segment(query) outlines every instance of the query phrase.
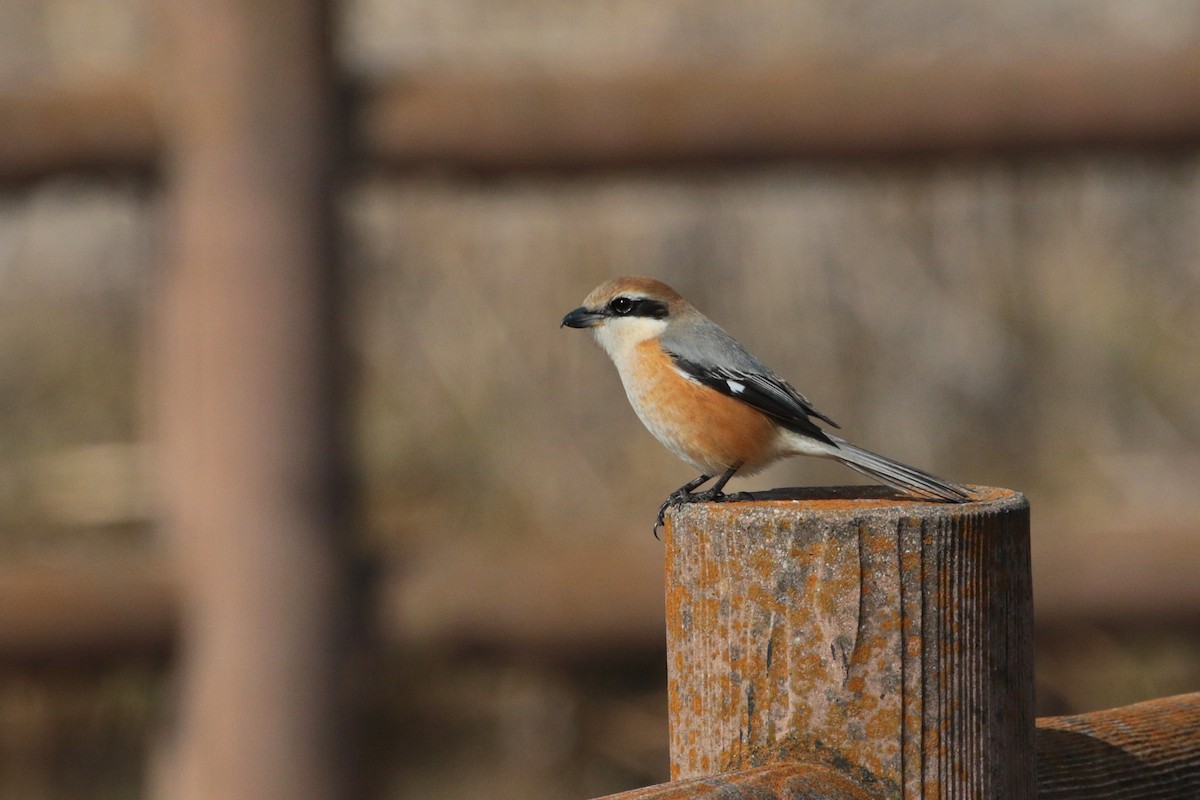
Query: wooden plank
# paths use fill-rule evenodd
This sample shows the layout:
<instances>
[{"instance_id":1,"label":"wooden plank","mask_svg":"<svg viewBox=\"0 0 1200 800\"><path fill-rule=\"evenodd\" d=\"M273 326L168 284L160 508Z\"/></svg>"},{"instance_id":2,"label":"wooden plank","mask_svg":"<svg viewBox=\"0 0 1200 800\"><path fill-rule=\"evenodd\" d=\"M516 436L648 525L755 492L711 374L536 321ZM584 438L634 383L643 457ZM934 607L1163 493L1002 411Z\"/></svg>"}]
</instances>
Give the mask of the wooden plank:
<instances>
[{"instance_id":1,"label":"wooden plank","mask_svg":"<svg viewBox=\"0 0 1200 800\"><path fill-rule=\"evenodd\" d=\"M1106 52L999 61L958 58L924 62L874 59L817 59L806 62L748 66L716 65L640 74L596 77L557 75L537 78L496 75L419 76L377 87L363 106L357 130L369 155L392 166L447 165L479 169L588 168L698 162L837 157L881 157L1089 145L1139 146L1195 143L1200 137L1200 49L1164 54Z\"/></svg>"},{"instance_id":2,"label":"wooden plank","mask_svg":"<svg viewBox=\"0 0 1200 800\"><path fill-rule=\"evenodd\" d=\"M403 564L381 569L375 632L388 647L519 650L578 657L615 647L650 649L663 646L662 575L654 543L632 541L600 547L577 546L564 549L537 542L507 546L500 552L465 543L422 554ZM0 658L102 658L119 652L121 641L137 652L166 651L175 630L179 586L173 571L160 555L149 553L116 560L43 559L33 563L9 563L0 570ZM1200 524L1185 520L1135 523L1047 519L1039 514L1032 545L1038 625L1063 626L1082 619L1108 624L1192 624L1200 613L1200 587L1190 549Z\"/></svg>"},{"instance_id":3,"label":"wooden plank","mask_svg":"<svg viewBox=\"0 0 1200 800\"><path fill-rule=\"evenodd\" d=\"M178 612L178 586L165 560L158 557L131 557L120 559L78 559L4 565L0 570L0 657L6 660L127 658L148 654L165 654L174 637Z\"/></svg>"},{"instance_id":4,"label":"wooden plank","mask_svg":"<svg viewBox=\"0 0 1200 800\"><path fill-rule=\"evenodd\" d=\"M1093 517L1078 514L1068 519L1060 515L1040 518L1032 549L1039 624L1058 624L1072 620L1094 620L1121 624L1152 618L1162 623L1195 621L1200 613L1200 555L1195 552L1200 520L1159 513L1148 507L1137 516Z\"/></svg>"},{"instance_id":5,"label":"wooden plank","mask_svg":"<svg viewBox=\"0 0 1200 800\"><path fill-rule=\"evenodd\" d=\"M1036 735L1038 787L1037 798L1045 800L1194 800L1200 793L1200 692L1080 715L1038 719ZM607 796L601 800L800 800L815 797L850 800L896 796L855 782L840 771L802 762L754 768L703 778L681 780Z\"/></svg>"},{"instance_id":6,"label":"wooden plank","mask_svg":"<svg viewBox=\"0 0 1200 800\"><path fill-rule=\"evenodd\" d=\"M555 544L511 545L499 552L474 545L457 546L417 559L381 581L378 614L380 639L391 646L435 649L486 648L510 651L540 652L546 657L578 658L604 652L660 649L664 647L662 571L657 542L648 540L642 547L561 547Z\"/></svg>"},{"instance_id":7,"label":"wooden plank","mask_svg":"<svg viewBox=\"0 0 1200 800\"><path fill-rule=\"evenodd\" d=\"M1037 729L1038 800L1194 800L1200 796L1200 692L1165 698L1161 698L1121 708L1070 716L1039 719Z\"/></svg>"},{"instance_id":8,"label":"wooden plank","mask_svg":"<svg viewBox=\"0 0 1200 800\"><path fill-rule=\"evenodd\" d=\"M126 76L99 82L39 86L0 92L0 179L11 181L31 180L63 172L104 170L148 172L154 169L162 150L161 134L152 107L147 81L139 76Z\"/></svg>"},{"instance_id":9,"label":"wooden plank","mask_svg":"<svg viewBox=\"0 0 1200 800\"><path fill-rule=\"evenodd\" d=\"M894 796L882 791L880 787L863 785L840 771L821 764L798 762L748 769L709 777L681 780L607 796L599 800L815 800L881 800Z\"/></svg>"},{"instance_id":10,"label":"wooden plank","mask_svg":"<svg viewBox=\"0 0 1200 800\"><path fill-rule=\"evenodd\" d=\"M755 766L796 761L823 762L891 797L1033 798L1033 656L1028 504L1019 493L976 486L977 501L961 504L907 501L878 486L766 492L749 502L688 504L667 514L667 576L668 678L672 779L686 779Z\"/></svg>"},{"instance_id":11,"label":"wooden plank","mask_svg":"<svg viewBox=\"0 0 1200 800\"><path fill-rule=\"evenodd\" d=\"M351 136L361 163L400 169L429 166L477 170L596 169L730 161L929 155L1088 146L1154 147L1195 145L1200 136L1200 47L1169 52L1114 50L990 61L963 56L923 61L824 57L766 65L709 65L611 75L468 73L411 74L352 87ZM0 95L0 180L27 179L70 170L102 168L151 170L161 155L163 138L143 76L131 76L98 86L43 87Z\"/></svg>"}]
</instances>

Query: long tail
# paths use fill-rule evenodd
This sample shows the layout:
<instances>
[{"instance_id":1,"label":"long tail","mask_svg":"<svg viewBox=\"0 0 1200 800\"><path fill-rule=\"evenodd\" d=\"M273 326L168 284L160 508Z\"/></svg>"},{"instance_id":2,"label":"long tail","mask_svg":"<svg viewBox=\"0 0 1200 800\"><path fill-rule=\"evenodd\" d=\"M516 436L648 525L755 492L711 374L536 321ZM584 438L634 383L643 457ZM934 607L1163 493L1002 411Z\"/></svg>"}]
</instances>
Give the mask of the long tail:
<instances>
[{"instance_id":1,"label":"long tail","mask_svg":"<svg viewBox=\"0 0 1200 800\"><path fill-rule=\"evenodd\" d=\"M856 446L838 437L828 436L838 446L831 456L847 466L875 480L897 489L923 498L958 503L972 500L971 496L961 487L918 469Z\"/></svg>"}]
</instances>

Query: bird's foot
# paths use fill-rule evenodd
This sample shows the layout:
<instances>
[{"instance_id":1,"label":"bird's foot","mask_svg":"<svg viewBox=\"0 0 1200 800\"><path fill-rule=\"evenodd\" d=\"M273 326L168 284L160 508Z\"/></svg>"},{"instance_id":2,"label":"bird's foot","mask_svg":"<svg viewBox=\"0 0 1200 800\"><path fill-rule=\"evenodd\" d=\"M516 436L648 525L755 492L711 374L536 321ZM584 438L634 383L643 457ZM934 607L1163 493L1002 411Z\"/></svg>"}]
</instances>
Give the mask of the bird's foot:
<instances>
[{"instance_id":1,"label":"bird's foot","mask_svg":"<svg viewBox=\"0 0 1200 800\"><path fill-rule=\"evenodd\" d=\"M688 503L693 502L700 496L689 491L686 487L683 487L671 493L663 502L658 510L652 531L656 539L660 539L658 531L665 523L665 513L670 508L675 508Z\"/></svg>"},{"instance_id":2,"label":"bird's foot","mask_svg":"<svg viewBox=\"0 0 1200 800\"><path fill-rule=\"evenodd\" d=\"M700 492L689 492L684 487L677 490L667 497L660 506L653 529L655 539L659 538L658 530L665 524L665 513L670 508L675 508L687 504L699 502L712 502L716 503L749 501L753 499L753 494L747 492L725 493L718 489L711 489Z\"/></svg>"},{"instance_id":3,"label":"bird's foot","mask_svg":"<svg viewBox=\"0 0 1200 800\"><path fill-rule=\"evenodd\" d=\"M754 499L753 493L747 492L740 492L726 493L719 490L710 489L705 491L692 494L687 502L711 502L716 503L739 502L749 501Z\"/></svg>"},{"instance_id":4,"label":"bird's foot","mask_svg":"<svg viewBox=\"0 0 1200 800\"><path fill-rule=\"evenodd\" d=\"M726 497L725 493L717 489L709 489L702 492L698 492L691 495L688 502L723 502Z\"/></svg>"}]
</instances>

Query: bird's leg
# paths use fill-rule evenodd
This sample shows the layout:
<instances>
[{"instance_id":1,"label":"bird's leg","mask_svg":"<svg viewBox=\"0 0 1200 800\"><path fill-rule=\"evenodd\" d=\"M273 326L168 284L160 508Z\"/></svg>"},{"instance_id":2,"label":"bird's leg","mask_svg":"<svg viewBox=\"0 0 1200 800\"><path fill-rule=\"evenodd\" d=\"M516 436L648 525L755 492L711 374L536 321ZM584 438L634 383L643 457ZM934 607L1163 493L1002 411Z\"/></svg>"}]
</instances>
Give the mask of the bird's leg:
<instances>
[{"instance_id":1,"label":"bird's leg","mask_svg":"<svg viewBox=\"0 0 1200 800\"><path fill-rule=\"evenodd\" d=\"M708 475L703 474L683 485L669 495L659 508L653 528L654 536L658 539L658 529L663 526L666 510L670 507L675 507L691 501L693 497L692 491L712 478Z\"/></svg>"},{"instance_id":2,"label":"bird's leg","mask_svg":"<svg viewBox=\"0 0 1200 800\"><path fill-rule=\"evenodd\" d=\"M690 501L711 502L719 502L728 498L722 491L725 485L742 465L740 462L730 467L716 482L711 488L703 492L697 493L690 497Z\"/></svg>"},{"instance_id":3,"label":"bird's leg","mask_svg":"<svg viewBox=\"0 0 1200 800\"><path fill-rule=\"evenodd\" d=\"M727 469L711 488L702 492L693 491L712 477L708 475L702 475L673 492L660 506L653 529L654 536L658 539L658 529L663 526L666 510L674 507L693 502L719 502L750 498L744 493L738 493L731 495L724 494L722 490L727 483L742 465L740 461Z\"/></svg>"},{"instance_id":4,"label":"bird's leg","mask_svg":"<svg viewBox=\"0 0 1200 800\"><path fill-rule=\"evenodd\" d=\"M685 500L691 497L693 491L707 481L711 479L710 475L702 474L695 479L685 484L671 494L669 498L675 498L679 500Z\"/></svg>"}]
</instances>

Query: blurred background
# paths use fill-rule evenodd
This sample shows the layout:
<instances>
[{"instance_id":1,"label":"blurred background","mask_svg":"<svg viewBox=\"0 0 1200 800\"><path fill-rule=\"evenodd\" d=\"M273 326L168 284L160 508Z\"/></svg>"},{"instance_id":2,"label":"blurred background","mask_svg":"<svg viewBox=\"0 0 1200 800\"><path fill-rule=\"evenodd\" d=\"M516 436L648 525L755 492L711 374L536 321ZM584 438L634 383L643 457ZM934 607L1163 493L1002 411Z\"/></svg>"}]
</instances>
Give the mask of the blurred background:
<instances>
[{"instance_id":1,"label":"blurred background","mask_svg":"<svg viewBox=\"0 0 1200 800\"><path fill-rule=\"evenodd\" d=\"M336 191L344 412L354 504L341 536L355 559L367 630L348 667L368 797L590 797L667 779L661 547L649 534L657 503L692 474L647 435L627 406L614 369L587 337L557 324L597 283L619 273L663 278L795 384L855 442L960 481L1023 490L1032 503L1039 714L1072 714L1200 687L1200 5L1184 0L921 0L775 0L748 5L713 1L350 0L332 5L334 56L347 99L348 161ZM171 181L164 179L150 84L165 56L153 5L135 0L8 0L0 6L0 797L142 798L177 704L179 579L162 519L153 356L170 238ZM795 459L735 488L856 482L838 467Z\"/></svg>"}]
</instances>

